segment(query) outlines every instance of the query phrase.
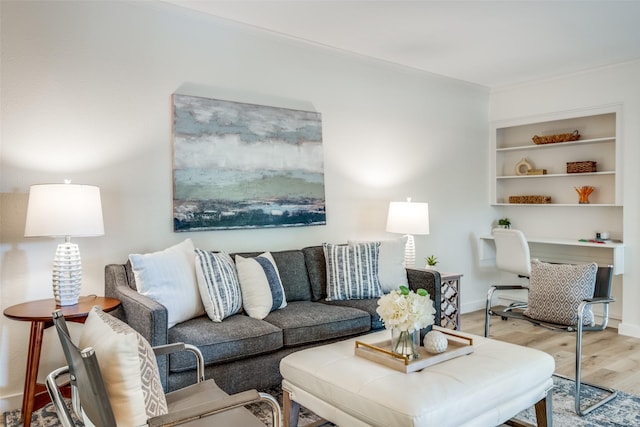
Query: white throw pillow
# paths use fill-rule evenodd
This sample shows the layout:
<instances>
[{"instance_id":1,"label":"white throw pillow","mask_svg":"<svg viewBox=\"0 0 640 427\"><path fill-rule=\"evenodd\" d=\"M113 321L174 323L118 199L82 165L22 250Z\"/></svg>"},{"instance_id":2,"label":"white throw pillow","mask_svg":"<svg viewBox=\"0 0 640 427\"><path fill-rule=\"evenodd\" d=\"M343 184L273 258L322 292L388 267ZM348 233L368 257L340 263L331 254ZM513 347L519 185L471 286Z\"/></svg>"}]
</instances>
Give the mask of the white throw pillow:
<instances>
[{"instance_id":1,"label":"white throw pillow","mask_svg":"<svg viewBox=\"0 0 640 427\"><path fill-rule=\"evenodd\" d=\"M263 319L272 311L283 308L287 305L285 293L281 281L277 266L271 254L268 251L255 258L245 258L236 254L235 260L237 272L240 284L242 295L243 308L250 317L258 319Z\"/></svg>"},{"instance_id":2,"label":"white throw pillow","mask_svg":"<svg viewBox=\"0 0 640 427\"><path fill-rule=\"evenodd\" d=\"M118 426L139 426L146 425L148 418L169 413L153 350L147 341L127 324L105 313L98 307L92 307L82 328L79 340L79 348L92 347L95 351L115 418Z\"/></svg>"},{"instance_id":3,"label":"white throw pillow","mask_svg":"<svg viewBox=\"0 0 640 427\"><path fill-rule=\"evenodd\" d=\"M379 242L369 242L350 245L336 245L327 243L323 243L327 274L327 301L377 298L383 296L378 277L378 262Z\"/></svg>"},{"instance_id":4,"label":"white throw pillow","mask_svg":"<svg viewBox=\"0 0 640 427\"><path fill-rule=\"evenodd\" d=\"M408 286L408 279L406 269L404 263L404 258L407 236L403 236L396 239L380 241L378 261L378 279L383 292L386 294L393 290L397 290L401 286ZM349 246L360 242L348 241Z\"/></svg>"},{"instance_id":5,"label":"white throw pillow","mask_svg":"<svg viewBox=\"0 0 640 427\"><path fill-rule=\"evenodd\" d=\"M129 255L135 279L137 292L150 298L166 307L168 314L168 327L170 328L176 324L204 314L205 312L201 299L197 284L195 266L195 249L191 239L186 240L162 251L146 254L133 254Z\"/></svg>"},{"instance_id":6,"label":"white throw pillow","mask_svg":"<svg viewBox=\"0 0 640 427\"><path fill-rule=\"evenodd\" d=\"M241 291L234 263L230 256L224 252L216 253L196 249L196 266L197 280L203 305L210 319L215 322L220 322L225 318L239 312L242 308L242 300Z\"/></svg>"}]
</instances>

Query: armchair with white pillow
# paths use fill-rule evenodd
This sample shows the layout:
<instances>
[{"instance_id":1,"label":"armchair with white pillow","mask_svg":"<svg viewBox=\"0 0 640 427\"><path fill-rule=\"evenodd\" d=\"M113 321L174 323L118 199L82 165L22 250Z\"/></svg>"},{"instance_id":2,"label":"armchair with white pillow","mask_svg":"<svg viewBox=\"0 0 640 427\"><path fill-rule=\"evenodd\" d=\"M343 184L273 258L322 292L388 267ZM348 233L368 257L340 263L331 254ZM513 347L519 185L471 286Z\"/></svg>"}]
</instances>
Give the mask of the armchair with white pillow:
<instances>
[{"instance_id":1,"label":"armchair with white pillow","mask_svg":"<svg viewBox=\"0 0 640 427\"><path fill-rule=\"evenodd\" d=\"M266 403L271 408L272 426L280 426L281 412L278 402L270 395L252 390L229 396L217 386L213 379L204 380L201 354L195 347L179 343L152 349L147 341L127 325L94 306L81 332L79 348L71 339L61 311L53 312L53 319L68 365L52 372L47 378L46 385L63 427L71 427L75 424L61 393L58 383L60 377L69 374L72 390L72 408L75 416L86 424L104 427L127 426L162 426L185 425L194 426L217 425L263 426L265 425L243 406L255 403ZM192 352L198 360L198 377L196 383L183 389L164 395L154 355L185 350Z\"/></svg>"}]
</instances>

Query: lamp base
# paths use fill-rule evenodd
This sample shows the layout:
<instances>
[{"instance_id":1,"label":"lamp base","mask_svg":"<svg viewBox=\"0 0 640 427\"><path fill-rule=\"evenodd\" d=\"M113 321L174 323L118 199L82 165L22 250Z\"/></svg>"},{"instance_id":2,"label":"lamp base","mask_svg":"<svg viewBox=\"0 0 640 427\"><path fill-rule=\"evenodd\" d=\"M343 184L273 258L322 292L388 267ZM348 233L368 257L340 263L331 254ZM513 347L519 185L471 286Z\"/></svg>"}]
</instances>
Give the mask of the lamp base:
<instances>
[{"instance_id":1,"label":"lamp base","mask_svg":"<svg viewBox=\"0 0 640 427\"><path fill-rule=\"evenodd\" d=\"M81 292L82 276L82 272L81 259L78 245L70 242L66 242L58 245L54 259L52 281L54 298L58 306L68 306L77 304Z\"/></svg>"},{"instance_id":2,"label":"lamp base","mask_svg":"<svg viewBox=\"0 0 640 427\"><path fill-rule=\"evenodd\" d=\"M414 236L409 234L405 236L407 236L407 240L405 248L405 256L404 260L405 268L411 268L415 267L415 247Z\"/></svg>"}]
</instances>

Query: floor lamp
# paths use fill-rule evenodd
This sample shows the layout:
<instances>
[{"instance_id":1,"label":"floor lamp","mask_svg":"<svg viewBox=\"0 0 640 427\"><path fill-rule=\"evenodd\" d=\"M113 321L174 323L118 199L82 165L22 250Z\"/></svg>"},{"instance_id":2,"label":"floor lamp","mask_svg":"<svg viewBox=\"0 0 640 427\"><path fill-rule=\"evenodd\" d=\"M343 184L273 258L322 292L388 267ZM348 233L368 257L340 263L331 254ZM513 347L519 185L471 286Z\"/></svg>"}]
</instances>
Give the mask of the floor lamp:
<instances>
[{"instance_id":1,"label":"floor lamp","mask_svg":"<svg viewBox=\"0 0 640 427\"><path fill-rule=\"evenodd\" d=\"M429 234L429 220L428 203L413 203L409 197L406 202L390 202L387 221L386 231L396 233L407 235L407 241L405 249L405 267L415 267L415 245L413 235L424 235Z\"/></svg>"},{"instance_id":2,"label":"floor lamp","mask_svg":"<svg viewBox=\"0 0 640 427\"><path fill-rule=\"evenodd\" d=\"M66 241L58 245L53 265L52 283L54 296L57 306L67 306L77 304L81 289L82 279L82 269L80 253L78 245L71 242L71 236L96 236L104 234L102 210L99 188L94 186L66 184L46 184L34 185L30 187L25 230L25 237L64 236Z\"/></svg>"}]
</instances>

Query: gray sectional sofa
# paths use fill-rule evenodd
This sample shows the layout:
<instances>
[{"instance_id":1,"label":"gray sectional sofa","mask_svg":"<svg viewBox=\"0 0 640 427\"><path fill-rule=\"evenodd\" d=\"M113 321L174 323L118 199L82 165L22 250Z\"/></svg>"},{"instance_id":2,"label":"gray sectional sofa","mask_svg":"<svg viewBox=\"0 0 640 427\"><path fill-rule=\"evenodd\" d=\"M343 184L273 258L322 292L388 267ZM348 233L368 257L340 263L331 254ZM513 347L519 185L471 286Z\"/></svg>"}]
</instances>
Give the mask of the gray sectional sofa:
<instances>
[{"instance_id":1,"label":"gray sectional sofa","mask_svg":"<svg viewBox=\"0 0 640 427\"><path fill-rule=\"evenodd\" d=\"M217 323L210 320L206 314L167 328L167 311L164 306L138 293L130 263L106 265L105 270L105 295L121 300L122 306L114 314L124 320L140 333L154 346L177 342L183 342L195 345L202 351L205 359L205 377L215 379L218 385L230 394L249 389L265 389L280 383L279 361L285 356L295 351L367 333L384 327L376 311L378 299L326 301L326 264L322 245L302 249L271 252L278 268L287 299L287 307L271 312L264 320L254 319L242 313L233 315ZM175 356L160 356L158 361L163 385L167 391L172 391L196 381L195 362L188 353ZM411 289L425 288L429 293L436 309L435 322L440 325L440 275L434 270L406 269ZM257 253L238 253L244 257L260 255Z\"/></svg>"}]
</instances>

